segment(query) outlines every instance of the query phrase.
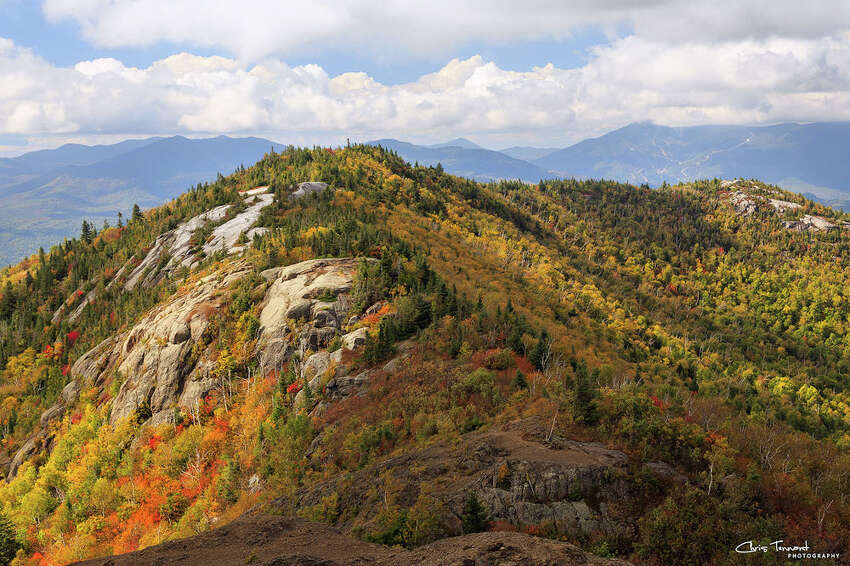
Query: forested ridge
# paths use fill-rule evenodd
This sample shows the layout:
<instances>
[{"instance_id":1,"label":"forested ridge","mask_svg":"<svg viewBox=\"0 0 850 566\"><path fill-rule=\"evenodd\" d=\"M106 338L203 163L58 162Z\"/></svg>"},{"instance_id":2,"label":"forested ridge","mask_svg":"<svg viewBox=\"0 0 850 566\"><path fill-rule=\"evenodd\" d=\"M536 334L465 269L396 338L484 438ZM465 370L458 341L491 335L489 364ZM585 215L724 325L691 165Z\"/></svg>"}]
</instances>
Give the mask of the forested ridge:
<instances>
[{"instance_id":1,"label":"forested ridge","mask_svg":"<svg viewBox=\"0 0 850 566\"><path fill-rule=\"evenodd\" d=\"M169 204L96 229L86 223L79 238L64 242L3 271L0 305L0 429L7 462L39 427L49 426L50 438L1 488L0 558L20 564L57 564L104 554L121 553L212 528L259 504L345 528L365 540L413 547L468 530L508 529L572 541L597 554L622 557L639 564L738 563L733 547L748 539L806 541L820 551L847 553L850 536L850 296L850 231L840 225L849 216L758 181L739 180L737 190L796 203L801 207L779 215L767 206L742 216L730 201L731 190L716 179L655 190L601 180L479 183L408 163L383 148L357 145L342 148L286 149L210 184L198 185ZM457 526L449 518L448 504L423 484L415 494L400 494L389 474L382 478L385 503L378 513L362 511L355 492L334 492L306 506L309 491L395 457L526 419L545 421L549 436L601 442L629 456L627 478L637 495L620 511L630 527L619 532L571 531L554 522L517 525L491 519L472 493ZM110 425L109 408L127 375L87 385L61 418L42 425L40 415L58 400L76 359L105 339L132 327L145 313L235 262L245 262L253 273L227 290L201 345L229 386L209 392L198 409L175 406L173 422L150 426L144 410ZM378 369L362 395L335 402L301 378L297 359L274 371L260 372L256 351L265 270L328 257L374 258L360 264L351 291L352 329L367 328L366 345L342 358L356 370ZM215 206L232 203L227 219L246 207L239 192L266 185L275 196L257 223L270 231L254 238L240 257L214 254L149 288L123 289L123 277L144 259L158 235ZM828 217L838 228L822 232L788 230L782 222L805 214ZM671 491L640 465L666 462L685 483ZM297 182L327 182L328 190L295 200L288 198ZM391 373L380 369L403 348L413 348L410 361ZM192 234L196 251L211 234L212 223ZM93 292L92 298L72 322L67 315ZM327 402L324 413L308 410L319 401Z\"/></svg>"}]
</instances>

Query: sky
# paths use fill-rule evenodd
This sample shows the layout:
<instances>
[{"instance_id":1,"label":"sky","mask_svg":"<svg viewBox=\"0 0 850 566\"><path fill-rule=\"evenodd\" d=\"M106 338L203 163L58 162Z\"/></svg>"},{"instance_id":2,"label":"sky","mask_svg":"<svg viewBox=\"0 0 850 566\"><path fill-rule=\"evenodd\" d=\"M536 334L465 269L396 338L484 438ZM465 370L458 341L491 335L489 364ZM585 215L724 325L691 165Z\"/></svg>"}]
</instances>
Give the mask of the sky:
<instances>
[{"instance_id":1,"label":"sky","mask_svg":"<svg viewBox=\"0 0 850 566\"><path fill-rule=\"evenodd\" d=\"M0 0L0 155L12 155L68 142L105 143L152 135L259 135L282 143L326 145L391 137L419 143L431 143L462 136L494 149L518 144L558 148L640 120L675 126L850 120L850 2L839 0L525 0L435 0L429 1L361 0Z\"/></svg>"}]
</instances>

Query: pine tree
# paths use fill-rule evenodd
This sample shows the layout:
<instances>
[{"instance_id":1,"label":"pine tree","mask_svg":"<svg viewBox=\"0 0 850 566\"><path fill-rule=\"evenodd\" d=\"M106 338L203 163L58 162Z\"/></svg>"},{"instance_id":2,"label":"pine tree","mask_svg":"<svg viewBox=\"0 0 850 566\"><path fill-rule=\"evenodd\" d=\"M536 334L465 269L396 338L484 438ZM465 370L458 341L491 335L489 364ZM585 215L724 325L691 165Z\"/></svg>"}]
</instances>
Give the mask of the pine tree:
<instances>
[{"instance_id":1,"label":"pine tree","mask_svg":"<svg viewBox=\"0 0 850 566\"><path fill-rule=\"evenodd\" d=\"M544 330L542 330L537 343L529 355L529 361L533 364L536 369L541 370L545 369L544 365L546 364L546 356L549 346L549 340L548 333Z\"/></svg>"},{"instance_id":2,"label":"pine tree","mask_svg":"<svg viewBox=\"0 0 850 566\"><path fill-rule=\"evenodd\" d=\"M516 374L511 384L512 388L517 389L515 390L525 389L529 386L526 378L524 374L521 370L517 370Z\"/></svg>"},{"instance_id":3,"label":"pine tree","mask_svg":"<svg viewBox=\"0 0 850 566\"><path fill-rule=\"evenodd\" d=\"M15 306L16 299L15 296L14 289L10 281L7 280L3 292L2 300L0 298L0 319L6 320L10 319Z\"/></svg>"},{"instance_id":4,"label":"pine tree","mask_svg":"<svg viewBox=\"0 0 850 566\"><path fill-rule=\"evenodd\" d=\"M597 423L597 417L595 397L595 392L592 388L586 366L583 361L579 361L576 366L575 383L571 398L572 412L576 422L587 425L591 425Z\"/></svg>"},{"instance_id":5,"label":"pine tree","mask_svg":"<svg viewBox=\"0 0 850 566\"><path fill-rule=\"evenodd\" d=\"M462 515L462 524L464 533L467 534L486 531L488 527L490 519L486 510L479 500L477 495L471 491L465 503Z\"/></svg>"},{"instance_id":6,"label":"pine tree","mask_svg":"<svg viewBox=\"0 0 850 566\"><path fill-rule=\"evenodd\" d=\"M0 512L0 566L6 566L10 564L15 557L20 545L15 535L14 529L11 523L4 513Z\"/></svg>"},{"instance_id":7,"label":"pine tree","mask_svg":"<svg viewBox=\"0 0 850 566\"><path fill-rule=\"evenodd\" d=\"M81 240L87 244L91 242L93 238L91 225L85 220L83 220L81 230Z\"/></svg>"},{"instance_id":8,"label":"pine tree","mask_svg":"<svg viewBox=\"0 0 850 566\"><path fill-rule=\"evenodd\" d=\"M141 220L143 217L140 208L138 204L134 204L133 206L132 213L132 220L135 221Z\"/></svg>"}]
</instances>

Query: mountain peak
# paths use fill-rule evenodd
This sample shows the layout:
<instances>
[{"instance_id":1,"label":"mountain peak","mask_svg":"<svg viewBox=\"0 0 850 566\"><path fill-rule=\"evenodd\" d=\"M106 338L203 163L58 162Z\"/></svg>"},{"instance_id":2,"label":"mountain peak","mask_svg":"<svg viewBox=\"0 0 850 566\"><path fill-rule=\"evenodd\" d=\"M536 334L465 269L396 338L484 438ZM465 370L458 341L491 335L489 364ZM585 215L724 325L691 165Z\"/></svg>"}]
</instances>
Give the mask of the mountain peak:
<instances>
[{"instance_id":1,"label":"mountain peak","mask_svg":"<svg viewBox=\"0 0 850 566\"><path fill-rule=\"evenodd\" d=\"M436 149L452 147L459 147L465 149L486 149L481 146L467 139L462 137L457 138L441 143L429 145L428 147Z\"/></svg>"}]
</instances>

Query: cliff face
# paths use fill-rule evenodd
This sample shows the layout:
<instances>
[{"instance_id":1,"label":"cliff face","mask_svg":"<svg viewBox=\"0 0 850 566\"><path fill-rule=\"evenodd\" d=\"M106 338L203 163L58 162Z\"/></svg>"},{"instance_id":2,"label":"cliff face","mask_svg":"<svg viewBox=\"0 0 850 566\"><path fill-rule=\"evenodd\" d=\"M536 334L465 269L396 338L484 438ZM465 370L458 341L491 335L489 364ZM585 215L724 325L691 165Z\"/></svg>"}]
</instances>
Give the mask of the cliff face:
<instances>
[{"instance_id":1,"label":"cliff face","mask_svg":"<svg viewBox=\"0 0 850 566\"><path fill-rule=\"evenodd\" d=\"M226 382L230 376L218 372L207 341L211 321L225 308L224 299L231 288L253 271L245 262L236 261L217 271L190 284L150 312L131 328L104 341L78 358L70 370L71 378L60 400L42 414L40 427L18 451L10 463L9 479L14 477L21 463L37 452L50 449L52 437L47 432L50 422L61 417L83 388L100 387L114 378L122 381L111 407L110 422L114 424L123 418L135 415L150 426L173 421L175 409L196 410L204 395ZM263 295L256 352L261 374L280 369L294 355L304 360L301 376L317 388L333 358L336 376L343 377L345 371L340 363L342 348L332 355L322 350L338 335L347 350L362 347L367 328L344 334L348 319L350 290L359 260L354 257L306 261L283 268L269 270L261 274L266 282L259 290ZM332 384L338 398L350 394L366 379L362 377Z\"/></svg>"},{"instance_id":2,"label":"cliff face","mask_svg":"<svg viewBox=\"0 0 850 566\"><path fill-rule=\"evenodd\" d=\"M130 330L85 354L72 367L72 377L89 385L102 383L113 372L125 379L112 404L111 419L113 423L132 414L146 402L151 410L150 425L171 420L175 408L193 409L205 395L228 377L215 372L215 361L209 358L204 338L211 321L222 307L224 293L252 270L238 261L226 269L204 278L150 313ZM348 297L358 260L350 258L308 261L263 273L267 281L261 314L256 353L262 373L278 369L295 353L303 357L306 352L320 350L343 331L348 308Z\"/></svg>"}]
</instances>

